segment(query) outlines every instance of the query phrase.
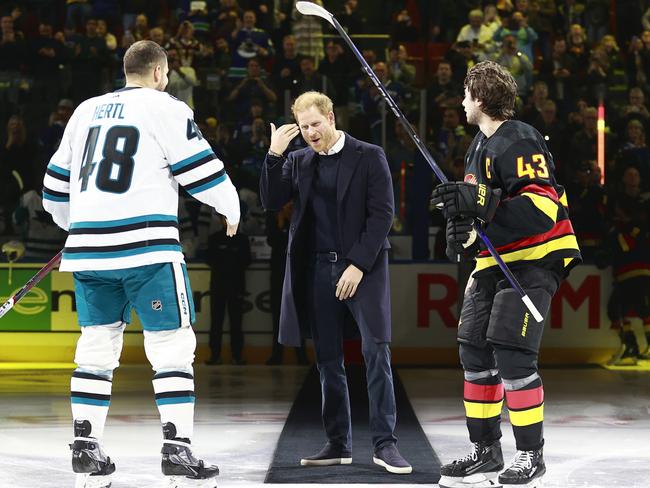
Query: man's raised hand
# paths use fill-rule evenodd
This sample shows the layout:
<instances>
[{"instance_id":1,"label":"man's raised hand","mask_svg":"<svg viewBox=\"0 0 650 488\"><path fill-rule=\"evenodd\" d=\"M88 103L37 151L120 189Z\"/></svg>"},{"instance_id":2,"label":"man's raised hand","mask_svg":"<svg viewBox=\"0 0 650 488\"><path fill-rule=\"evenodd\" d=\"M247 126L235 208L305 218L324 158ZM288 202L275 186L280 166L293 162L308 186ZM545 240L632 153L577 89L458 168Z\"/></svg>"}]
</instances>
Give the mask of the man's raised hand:
<instances>
[{"instance_id":1,"label":"man's raised hand","mask_svg":"<svg viewBox=\"0 0 650 488\"><path fill-rule=\"evenodd\" d=\"M283 154L287 148L292 139L296 137L301 132L296 124L285 124L277 128L273 123L270 124L271 130L271 136L270 151L277 154Z\"/></svg>"}]
</instances>

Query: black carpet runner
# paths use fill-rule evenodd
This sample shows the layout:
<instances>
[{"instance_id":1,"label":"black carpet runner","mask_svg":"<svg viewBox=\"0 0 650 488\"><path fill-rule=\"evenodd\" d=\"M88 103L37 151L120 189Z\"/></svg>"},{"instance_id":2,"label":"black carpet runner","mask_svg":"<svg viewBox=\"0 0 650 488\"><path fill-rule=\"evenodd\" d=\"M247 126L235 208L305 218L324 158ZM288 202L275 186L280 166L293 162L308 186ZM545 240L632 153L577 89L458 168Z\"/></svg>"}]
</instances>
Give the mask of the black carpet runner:
<instances>
[{"instance_id":1,"label":"black carpet runner","mask_svg":"<svg viewBox=\"0 0 650 488\"><path fill-rule=\"evenodd\" d=\"M405 475L392 474L372 462L371 434L369 428L368 402L364 368L357 366L348 366L347 370L351 404L353 439L352 464L324 467L300 466L300 458L317 453L326 441L321 419L321 397L319 376L315 367L310 371L293 405L279 439L273 459L266 476L265 483L382 483L433 484L438 482L440 463L418 421L398 375L394 371L394 382L397 407L397 418L396 435L400 452L413 466L413 474Z\"/></svg>"}]
</instances>

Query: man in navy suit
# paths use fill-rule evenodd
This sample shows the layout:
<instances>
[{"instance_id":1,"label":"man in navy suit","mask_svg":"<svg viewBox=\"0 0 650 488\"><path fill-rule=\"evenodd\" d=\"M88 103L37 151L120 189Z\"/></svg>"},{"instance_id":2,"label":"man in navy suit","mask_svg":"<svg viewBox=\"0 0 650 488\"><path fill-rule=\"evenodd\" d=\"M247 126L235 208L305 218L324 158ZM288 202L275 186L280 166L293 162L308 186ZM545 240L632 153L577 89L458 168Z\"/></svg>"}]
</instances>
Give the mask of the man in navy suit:
<instances>
[{"instance_id":1,"label":"man in navy suit","mask_svg":"<svg viewBox=\"0 0 650 488\"><path fill-rule=\"evenodd\" d=\"M394 215L393 192L390 173L384 152L380 147L359 141L336 129L332 102L325 94L307 91L295 100L292 111L298 124L287 124L277 128L272 123L270 150L263 164L260 189L262 204L268 210L278 210L291 199L295 204L291 220L281 309L279 343L299 347L302 335L301 326L310 327L315 346L323 398L322 418L328 441L320 453L301 459L301 465L321 465L349 464L352 460L350 404L344 365L342 338L344 317L347 308L358 324L362 338L362 351L366 365L372 436L374 448L373 462L394 473L410 473L412 469L397 450L395 434L396 409L390 360L391 320L387 237ZM308 144L306 148L284 155L289 143L300 133Z\"/></svg>"}]
</instances>

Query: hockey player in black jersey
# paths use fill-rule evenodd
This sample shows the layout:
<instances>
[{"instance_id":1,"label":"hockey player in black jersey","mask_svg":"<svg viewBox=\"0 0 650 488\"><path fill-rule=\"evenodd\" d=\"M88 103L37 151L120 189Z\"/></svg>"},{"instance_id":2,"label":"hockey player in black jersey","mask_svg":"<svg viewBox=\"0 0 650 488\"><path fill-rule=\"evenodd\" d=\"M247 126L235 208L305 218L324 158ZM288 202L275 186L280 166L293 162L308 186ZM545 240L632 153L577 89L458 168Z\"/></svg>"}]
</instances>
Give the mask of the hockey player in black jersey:
<instances>
[{"instance_id":1,"label":"hockey player in black jersey","mask_svg":"<svg viewBox=\"0 0 650 488\"><path fill-rule=\"evenodd\" d=\"M545 472L543 453L543 422L544 392L536 363L544 325L535 321L515 290L510 286L491 255L483 248L471 225L476 219L540 312L546 317L553 296L561 281L581 258L566 206L564 190L555 180L553 159L541 135L530 125L511 119L517 91L516 82L506 70L494 62L484 61L471 68L466 76L463 105L469 122L480 127L466 155L464 182L443 183L433 191L432 204L441 210L447 221L447 255L452 261L477 260L466 289L458 329L459 353L464 372L464 401L467 425L473 449L469 455L442 466L440 486L449 488L464 487L538 487ZM504 397L507 404L516 442L517 452L513 462L505 471L500 442L500 420Z\"/></svg>"}]
</instances>

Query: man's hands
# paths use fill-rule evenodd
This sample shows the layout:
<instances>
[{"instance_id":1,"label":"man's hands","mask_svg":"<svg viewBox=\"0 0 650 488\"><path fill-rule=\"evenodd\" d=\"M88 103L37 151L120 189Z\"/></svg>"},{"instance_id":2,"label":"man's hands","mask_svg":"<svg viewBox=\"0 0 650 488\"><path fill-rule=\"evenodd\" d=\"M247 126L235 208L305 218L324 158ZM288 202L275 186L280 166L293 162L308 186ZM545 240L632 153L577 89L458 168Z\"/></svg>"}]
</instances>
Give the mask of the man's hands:
<instances>
[{"instance_id":1,"label":"man's hands","mask_svg":"<svg viewBox=\"0 0 650 488\"><path fill-rule=\"evenodd\" d=\"M362 271L351 263L345 270L339 279L336 286L336 297L340 300L344 300L353 297L363 276L363 271Z\"/></svg>"},{"instance_id":2,"label":"man's hands","mask_svg":"<svg viewBox=\"0 0 650 488\"><path fill-rule=\"evenodd\" d=\"M230 224L226 218L226 234L228 237L232 237L236 234L238 227L239 222L234 224Z\"/></svg>"},{"instance_id":3,"label":"man's hands","mask_svg":"<svg viewBox=\"0 0 650 488\"><path fill-rule=\"evenodd\" d=\"M296 124L285 124L276 129L276 125L272 123L270 124L271 130L271 136L270 151L277 154L283 154L293 138L294 138L301 132Z\"/></svg>"}]
</instances>

